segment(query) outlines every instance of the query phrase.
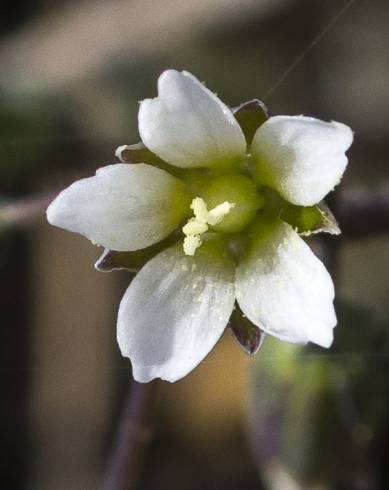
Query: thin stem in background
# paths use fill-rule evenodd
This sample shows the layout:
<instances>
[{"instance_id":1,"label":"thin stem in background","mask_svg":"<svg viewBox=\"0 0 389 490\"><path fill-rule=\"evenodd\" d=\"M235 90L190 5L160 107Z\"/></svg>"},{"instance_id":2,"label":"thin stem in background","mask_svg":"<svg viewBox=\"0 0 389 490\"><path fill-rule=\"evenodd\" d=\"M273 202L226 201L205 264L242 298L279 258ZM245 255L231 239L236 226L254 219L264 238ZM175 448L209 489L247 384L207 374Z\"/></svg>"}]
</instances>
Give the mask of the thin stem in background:
<instances>
[{"instance_id":1,"label":"thin stem in background","mask_svg":"<svg viewBox=\"0 0 389 490\"><path fill-rule=\"evenodd\" d=\"M50 203L58 193L59 190L46 193L37 194L14 200L6 204L0 205L0 232L9 229L7 228L18 227L25 228L34 224L42 218L46 209Z\"/></svg>"},{"instance_id":2,"label":"thin stem in background","mask_svg":"<svg viewBox=\"0 0 389 490\"><path fill-rule=\"evenodd\" d=\"M108 463L105 481L103 486L103 490L136 490L141 474L145 453L153 435L153 427L158 401L159 386L160 382L156 380L149 383L142 384L135 381L130 385L125 405L119 425L114 446Z\"/></svg>"},{"instance_id":3,"label":"thin stem in background","mask_svg":"<svg viewBox=\"0 0 389 490\"><path fill-rule=\"evenodd\" d=\"M389 194L386 188L382 192L372 191L356 192L351 188L349 192L341 191L337 199L337 209L335 214L345 238L356 238L367 235L371 236L389 232ZM43 220L46 209L55 196L59 193L60 189L50 192L32 195L1 205L0 201L0 232L15 227L25 228Z\"/></svg>"}]
</instances>

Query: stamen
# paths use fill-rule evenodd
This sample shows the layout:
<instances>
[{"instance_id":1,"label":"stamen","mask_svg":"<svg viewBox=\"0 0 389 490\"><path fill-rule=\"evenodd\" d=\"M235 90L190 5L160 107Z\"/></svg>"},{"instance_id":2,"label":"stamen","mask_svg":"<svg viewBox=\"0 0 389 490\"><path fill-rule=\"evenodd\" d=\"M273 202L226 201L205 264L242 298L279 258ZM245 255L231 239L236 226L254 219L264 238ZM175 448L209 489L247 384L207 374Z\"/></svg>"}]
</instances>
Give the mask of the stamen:
<instances>
[{"instance_id":1,"label":"stamen","mask_svg":"<svg viewBox=\"0 0 389 490\"><path fill-rule=\"evenodd\" d=\"M221 204L218 205L209 211L208 216L207 222L211 225L215 225L221 222L223 219L231 210L235 205L234 203L230 203L226 201Z\"/></svg>"},{"instance_id":2,"label":"stamen","mask_svg":"<svg viewBox=\"0 0 389 490\"><path fill-rule=\"evenodd\" d=\"M198 221L196 218L191 218L187 223L182 229L183 233L186 235L199 235L204 233L209 230L208 229L208 225L206 223Z\"/></svg>"},{"instance_id":3,"label":"stamen","mask_svg":"<svg viewBox=\"0 0 389 490\"><path fill-rule=\"evenodd\" d=\"M199 236L197 235L189 235L191 236L187 236L184 238L183 247L184 252L186 255L193 256L195 253L196 249L200 247L202 242Z\"/></svg>"},{"instance_id":4,"label":"stamen","mask_svg":"<svg viewBox=\"0 0 389 490\"><path fill-rule=\"evenodd\" d=\"M208 213L208 211L207 206L205 202L202 198L197 197L192 200L191 206L190 206L193 211L197 221L199 221L203 223L207 223Z\"/></svg>"},{"instance_id":5,"label":"stamen","mask_svg":"<svg viewBox=\"0 0 389 490\"><path fill-rule=\"evenodd\" d=\"M193 210L195 216L189 219L187 223L183 226L182 231L186 235L184 240L183 247L185 254L193 256L197 248L198 248L202 245L201 235L208 231L210 225L215 225L221 222L223 219L231 210L236 204L226 201L216 206L208 212L207 203L200 197L193 198L190 208Z\"/></svg>"}]
</instances>

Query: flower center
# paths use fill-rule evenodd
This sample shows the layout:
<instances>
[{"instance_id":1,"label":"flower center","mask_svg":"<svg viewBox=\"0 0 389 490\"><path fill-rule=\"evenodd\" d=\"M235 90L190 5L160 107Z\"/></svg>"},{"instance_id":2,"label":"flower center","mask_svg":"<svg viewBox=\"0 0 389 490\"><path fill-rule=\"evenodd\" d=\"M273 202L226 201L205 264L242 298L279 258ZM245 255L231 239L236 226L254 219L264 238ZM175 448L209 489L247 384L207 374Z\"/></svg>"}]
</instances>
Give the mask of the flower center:
<instances>
[{"instance_id":1,"label":"flower center","mask_svg":"<svg viewBox=\"0 0 389 490\"><path fill-rule=\"evenodd\" d=\"M255 183L249 177L236 173L229 173L221 175L209 175L205 178L198 181L196 191L197 197L193 199L190 207L193 211L194 216L188 220L182 229L185 236L184 243L184 252L188 255L193 255L207 237L206 232L226 234L231 237L245 229L252 221L258 212L265 205L265 199L258 189Z\"/></svg>"},{"instance_id":2,"label":"flower center","mask_svg":"<svg viewBox=\"0 0 389 490\"><path fill-rule=\"evenodd\" d=\"M235 204L225 201L208 211L206 202L200 197L193 198L190 208L194 211L194 217L189 219L182 229L185 236L183 247L185 254L193 256L197 248L201 247L202 241L201 236L209 230L209 226L213 226L222 222L225 216L229 214L232 208L234 208Z\"/></svg>"},{"instance_id":3,"label":"flower center","mask_svg":"<svg viewBox=\"0 0 389 490\"><path fill-rule=\"evenodd\" d=\"M265 202L264 198L260 193L255 183L249 177L236 173L222 174L209 179L198 191L198 195L212 208L226 201L236 204L224 219L212 227L212 231L220 233L234 234L243 230L252 220L259 209L263 207Z\"/></svg>"}]
</instances>

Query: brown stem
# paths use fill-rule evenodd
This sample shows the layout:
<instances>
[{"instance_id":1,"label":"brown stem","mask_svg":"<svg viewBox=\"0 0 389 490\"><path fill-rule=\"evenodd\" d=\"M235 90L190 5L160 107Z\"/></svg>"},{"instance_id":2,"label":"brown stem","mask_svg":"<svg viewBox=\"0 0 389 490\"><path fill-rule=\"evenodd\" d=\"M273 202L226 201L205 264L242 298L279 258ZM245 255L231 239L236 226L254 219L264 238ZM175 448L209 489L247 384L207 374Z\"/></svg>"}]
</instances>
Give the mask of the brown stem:
<instances>
[{"instance_id":1,"label":"brown stem","mask_svg":"<svg viewBox=\"0 0 389 490\"><path fill-rule=\"evenodd\" d=\"M0 231L17 226L23 227L34 224L37 220L41 219L46 209L50 203L58 193L58 190L46 193L38 194L19 199L0 206Z\"/></svg>"},{"instance_id":2,"label":"brown stem","mask_svg":"<svg viewBox=\"0 0 389 490\"><path fill-rule=\"evenodd\" d=\"M152 430L158 401L158 392L159 382L155 381L145 384L138 383L134 381L130 386L113 449L108 464L103 490L135 490L137 486L141 472L143 459L145 452L153 434Z\"/></svg>"},{"instance_id":3,"label":"brown stem","mask_svg":"<svg viewBox=\"0 0 389 490\"><path fill-rule=\"evenodd\" d=\"M44 220L45 212L48 206L59 193L65 187L75 180L88 176L91 173L84 169L83 171L72 174L65 177L63 186L44 192L32 194L19 198L8 200L0 195L0 233L6 231L11 228L18 227L23 229Z\"/></svg>"},{"instance_id":4,"label":"brown stem","mask_svg":"<svg viewBox=\"0 0 389 490\"><path fill-rule=\"evenodd\" d=\"M389 194L385 189L385 192L345 193L341 193L338 197L338 206L335 215L340 225L342 232L346 238L358 238L367 235L373 235L389 232ZM0 232L12 227L24 227L34 224L43 217L46 209L50 203L58 193L60 189L59 190L29 196L4 204L0 204Z\"/></svg>"}]
</instances>

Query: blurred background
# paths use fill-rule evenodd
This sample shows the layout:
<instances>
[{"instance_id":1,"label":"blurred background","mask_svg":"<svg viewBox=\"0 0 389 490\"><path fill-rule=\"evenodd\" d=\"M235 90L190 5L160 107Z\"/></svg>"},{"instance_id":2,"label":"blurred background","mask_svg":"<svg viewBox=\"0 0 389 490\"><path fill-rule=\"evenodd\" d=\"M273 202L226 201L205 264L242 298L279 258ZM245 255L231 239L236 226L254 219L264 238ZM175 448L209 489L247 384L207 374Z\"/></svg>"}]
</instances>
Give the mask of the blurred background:
<instances>
[{"instance_id":1,"label":"blurred background","mask_svg":"<svg viewBox=\"0 0 389 490\"><path fill-rule=\"evenodd\" d=\"M141 490L169 489L200 490L389 489L389 50L389 3L385 0L316 0L85 0L61 2L54 0L2 0L0 22L0 309L1 315L0 372L2 387L0 414L0 489L15 490L91 490L99 488L131 377L129 363L120 356L115 337L116 309L131 277L125 272L97 273L92 266L101 252L84 238L51 227L45 222L44 209L58 190L102 165L115 162L113 151L118 145L139 142L137 127L138 100L156 95L156 80L161 71L169 67L191 71L232 106L255 97L264 100L273 114L302 114L345 122L356 132L347 173L330 202L343 230L342 237L318 238L310 242L336 279L338 323L335 345L329 350L293 347L268 338L255 358L247 359L228 331L211 355L189 377L173 385L162 383L155 434L144 462L139 486Z\"/></svg>"}]
</instances>

